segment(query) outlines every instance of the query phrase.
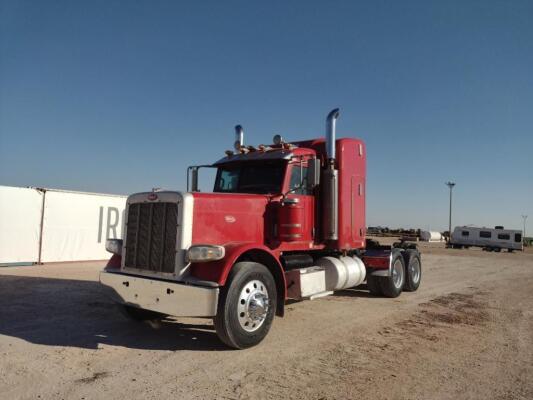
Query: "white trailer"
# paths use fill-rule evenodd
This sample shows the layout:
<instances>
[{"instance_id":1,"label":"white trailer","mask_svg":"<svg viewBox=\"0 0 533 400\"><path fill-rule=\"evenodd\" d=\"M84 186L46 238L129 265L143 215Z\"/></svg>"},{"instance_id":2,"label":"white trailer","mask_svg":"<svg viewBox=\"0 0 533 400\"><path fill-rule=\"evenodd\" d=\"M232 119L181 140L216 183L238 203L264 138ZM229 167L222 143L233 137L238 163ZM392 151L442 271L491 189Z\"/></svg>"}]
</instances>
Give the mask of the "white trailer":
<instances>
[{"instance_id":1,"label":"white trailer","mask_svg":"<svg viewBox=\"0 0 533 400\"><path fill-rule=\"evenodd\" d=\"M420 233L420 239L421 241L434 242L442 242L444 239L441 233L440 232L432 231L427 231L421 230Z\"/></svg>"},{"instance_id":2,"label":"white trailer","mask_svg":"<svg viewBox=\"0 0 533 400\"><path fill-rule=\"evenodd\" d=\"M503 227L488 228L482 227L460 226L455 228L451 236L449 246L453 248L481 247L486 250L498 252L506 248L510 253L514 250L523 250L522 230L517 230L503 229Z\"/></svg>"}]
</instances>

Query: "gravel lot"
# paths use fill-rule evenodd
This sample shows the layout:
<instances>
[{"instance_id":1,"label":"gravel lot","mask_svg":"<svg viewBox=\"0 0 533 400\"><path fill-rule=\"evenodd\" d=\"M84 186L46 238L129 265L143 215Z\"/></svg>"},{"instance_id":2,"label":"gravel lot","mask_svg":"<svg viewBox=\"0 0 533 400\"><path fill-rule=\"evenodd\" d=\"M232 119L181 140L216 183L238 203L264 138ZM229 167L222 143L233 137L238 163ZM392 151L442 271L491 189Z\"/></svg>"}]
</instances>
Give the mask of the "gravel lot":
<instances>
[{"instance_id":1,"label":"gravel lot","mask_svg":"<svg viewBox=\"0 0 533 400\"><path fill-rule=\"evenodd\" d=\"M258 347L242 351L227 350L218 342L210 320L165 321L159 327L131 322L105 297L97 281L103 263L80 263L25 267L0 268L0 399L205 399L216 398L239 399L356 399L533 399L533 252L515 253L486 253L479 250L449 250L438 244L423 244L423 283L417 293L403 293L397 300L370 297L364 286L318 300L288 304L285 318L276 318L268 338Z\"/></svg>"}]
</instances>

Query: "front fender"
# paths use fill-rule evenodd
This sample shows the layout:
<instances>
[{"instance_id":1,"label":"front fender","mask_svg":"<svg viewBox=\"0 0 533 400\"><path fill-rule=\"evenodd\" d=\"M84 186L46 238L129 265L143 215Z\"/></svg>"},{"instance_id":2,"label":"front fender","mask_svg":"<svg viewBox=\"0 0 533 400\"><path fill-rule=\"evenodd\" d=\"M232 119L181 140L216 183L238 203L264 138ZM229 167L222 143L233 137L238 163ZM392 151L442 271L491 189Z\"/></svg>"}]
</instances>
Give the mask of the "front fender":
<instances>
[{"instance_id":1,"label":"front fender","mask_svg":"<svg viewBox=\"0 0 533 400\"><path fill-rule=\"evenodd\" d=\"M278 258L268 247L251 243L241 242L239 243L231 243L224 245L225 249L225 256L223 259L216 261L201 263L192 263L190 267L191 275L201 280L217 282L221 286L225 285L228 276L231 269L241 255L251 250L260 250L269 254L276 262L282 276L284 276L282 267L278 260Z\"/></svg>"},{"instance_id":2,"label":"front fender","mask_svg":"<svg viewBox=\"0 0 533 400\"><path fill-rule=\"evenodd\" d=\"M235 263L240 259L257 262L266 266L272 274L276 283L278 294L278 298L276 314L279 316L284 316L284 304L287 292L285 275L276 253L272 252L269 248L255 243L231 243L224 246L226 251L224 259L215 262L211 262L191 264L191 275L201 280L205 280L217 282L221 286L225 285L229 274Z\"/></svg>"}]
</instances>

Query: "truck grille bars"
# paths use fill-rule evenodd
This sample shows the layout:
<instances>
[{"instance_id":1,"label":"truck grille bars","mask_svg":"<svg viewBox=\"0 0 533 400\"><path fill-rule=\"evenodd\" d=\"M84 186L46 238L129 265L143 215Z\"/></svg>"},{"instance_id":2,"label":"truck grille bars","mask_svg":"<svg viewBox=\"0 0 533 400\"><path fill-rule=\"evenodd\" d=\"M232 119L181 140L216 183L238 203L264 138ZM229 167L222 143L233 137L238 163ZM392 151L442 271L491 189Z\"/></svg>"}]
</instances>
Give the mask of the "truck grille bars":
<instances>
[{"instance_id":1,"label":"truck grille bars","mask_svg":"<svg viewBox=\"0 0 533 400\"><path fill-rule=\"evenodd\" d=\"M126 245L125 267L156 272L174 273L175 265L178 212L176 203L164 203L138 203L130 204L128 210Z\"/></svg>"}]
</instances>

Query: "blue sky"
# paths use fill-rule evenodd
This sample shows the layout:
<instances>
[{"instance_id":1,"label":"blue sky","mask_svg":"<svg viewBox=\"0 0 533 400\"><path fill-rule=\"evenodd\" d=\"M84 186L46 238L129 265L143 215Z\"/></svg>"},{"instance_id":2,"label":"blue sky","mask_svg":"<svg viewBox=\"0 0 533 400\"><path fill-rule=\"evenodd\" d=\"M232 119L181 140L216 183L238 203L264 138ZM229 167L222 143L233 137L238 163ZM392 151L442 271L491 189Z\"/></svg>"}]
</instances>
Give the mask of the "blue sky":
<instances>
[{"instance_id":1,"label":"blue sky","mask_svg":"<svg viewBox=\"0 0 533 400\"><path fill-rule=\"evenodd\" d=\"M367 224L438 229L447 227L448 203L446 180L455 180L454 223L521 228L523 214L533 214L533 1L278 1L268 2L84 1L0 1L0 185L39 186L125 194L157 187L183 190L187 165L215 161L232 145L234 124L243 124L247 144L267 143L276 132L293 141L323 135L325 114L333 107L341 107L338 135L361 137L368 146Z\"/></svg>"}]
</instances>

